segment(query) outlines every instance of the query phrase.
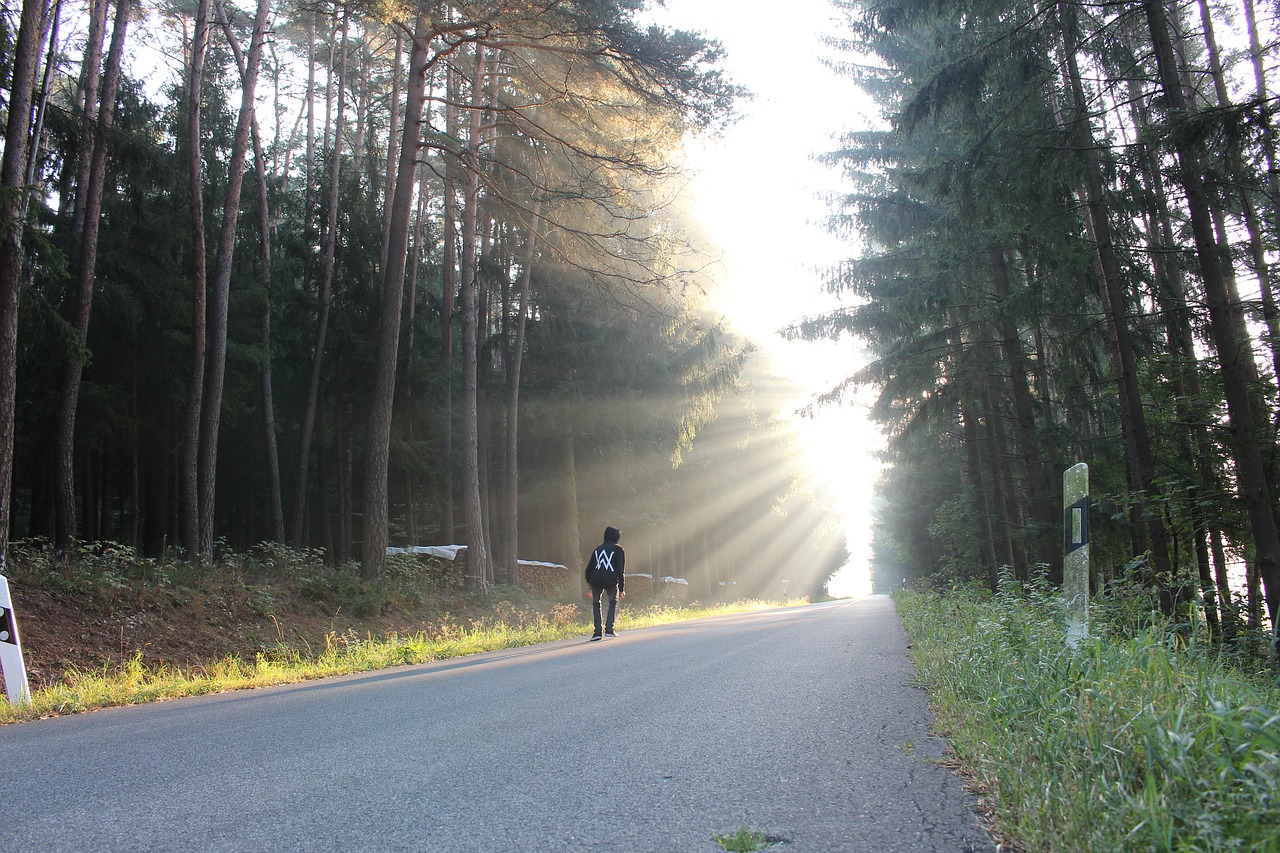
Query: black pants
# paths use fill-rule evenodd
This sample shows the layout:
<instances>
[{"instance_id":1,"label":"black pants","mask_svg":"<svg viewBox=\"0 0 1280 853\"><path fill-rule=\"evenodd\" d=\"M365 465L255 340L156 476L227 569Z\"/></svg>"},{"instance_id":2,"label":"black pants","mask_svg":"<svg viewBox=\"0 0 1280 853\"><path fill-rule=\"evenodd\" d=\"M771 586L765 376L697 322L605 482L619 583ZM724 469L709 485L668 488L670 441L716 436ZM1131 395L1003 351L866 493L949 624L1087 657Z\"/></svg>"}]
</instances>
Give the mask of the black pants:
<instances>
[{"instance_id":1,"label":"black pants","mask_svg":"<svg viewBox=\"0 0 1280 853\"><path fill-rule=\"evenodd\" d=\"M603 588L592 587L593 614L594 620L594 636L601 636L601 598L606 592L609 597L609 604L604 629L609 632L613 632L617 603L617 585Z\"/></svg>"}]
</instances>

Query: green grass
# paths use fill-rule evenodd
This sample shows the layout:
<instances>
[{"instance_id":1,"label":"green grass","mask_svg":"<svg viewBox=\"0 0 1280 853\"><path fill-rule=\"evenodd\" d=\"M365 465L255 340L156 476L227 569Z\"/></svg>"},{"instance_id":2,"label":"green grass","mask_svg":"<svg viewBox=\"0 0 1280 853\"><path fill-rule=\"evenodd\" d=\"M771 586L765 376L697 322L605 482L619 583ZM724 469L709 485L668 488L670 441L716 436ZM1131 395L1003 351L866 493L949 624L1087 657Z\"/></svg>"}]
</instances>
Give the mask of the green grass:
<instances>
[{"instance_id":1,"label":"green grass","mask_svg":"<svg viewBox=\"0 0 1280 853\"><path fill-rule=\"evenodd\" d=\"M1094 623L1093 638L1074 651L1066 648L1060 603L1052 596L1024 596L1011 591L994 597L967 589L947 593L909 592L894 595L909 635L918 676L928 690L940 734L948 738L998 816L998 833L1023 849L1042 851L1280 851L1280 694L1272 673L1238 670L1194 632L1172 630L1157 618L1146 618L1147 627Z\"/></svg>"},{"instance_id":2,"label":"green grass","mask_svg":"<svg viewBox=\"0 0 1280 853\"><path fill-rule=\"evenodd\" d=\"M717 844L727 851L734 853L748 853L765 849L773 843L766 834L752 829L744 823L736 830L729 833L717 834L713 836Z\"/></svg>"},{"instance_id":3,"label":"green grass","mask_svg":"<svg viewBox=\"0 0 1280 853\"><path fill-rule=\"evenodd\" d=\"M550 615L501 605L493 616L460 625L446 619L419 633L379 636L330 633L323 649L298 648L281 644L258 653L251 661L234 656L191 668L147 666L139 656L89 671L71 670L52 686L33 691L30 703L19 705L0 704L0 725L103 708L291 683L405 665L416 664L588 635L592 629L579 608L570 605L557 607ZM750 601L704 607L620 607L617 620L619 631L807 602L795 600L786 603Z\"/></svg>"}]
</instances>

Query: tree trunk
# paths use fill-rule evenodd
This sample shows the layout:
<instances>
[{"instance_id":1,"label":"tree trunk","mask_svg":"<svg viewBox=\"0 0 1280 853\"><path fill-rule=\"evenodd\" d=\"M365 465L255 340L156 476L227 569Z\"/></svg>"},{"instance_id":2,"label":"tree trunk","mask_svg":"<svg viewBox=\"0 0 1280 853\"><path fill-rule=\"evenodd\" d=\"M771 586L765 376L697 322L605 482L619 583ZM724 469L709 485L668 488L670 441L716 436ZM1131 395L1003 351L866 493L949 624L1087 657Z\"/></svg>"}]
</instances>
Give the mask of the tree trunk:
<instances>
[{"instance_id":1,"label":"tree trunk","mask_svg":"<svg viewBox=\"0 0 1280 853\"><path fill-rule=\"evenodd\" d=\"M149 557L163 557L169 543L169 530L170 484L172 480L170 444L172 429L166 412L159 423L147 423L144 427L142 449L144 471L143 482L144 496L143 500L142 539L143 553Z\"/></svg>"},{"instance_id":2,"label":"tree trunk","mask_svg":"<svg viewBox=\"0 0 1280 853\"><path fill-rule=\"evenodd\" d=\"M299 438L299 459L294 491L294 511L291 530L291 542L300 547L306 499L313 432L315 425L332 292L336 253L341 153L341 140L344 128L348 24L345 14L341 25L342 41L338 63L339 88L335 131L330 163L329 190L326 207L321 286L319 296L316 337L307 397Z\"/></svg>"},{"instance_id":3,"label":"tree trunk","mask_svg":"<svg viewBox=\"0 0 1280 853\"><path fill-rule=\"evenodd\" d=\"M203 176L200 128L201 99L204 58L207 50L210 0L198 0L192 40L187 86L189 102L187 120L189 209L192 229L192 353L184 421L184 438L180 471L181 524L184 548L189 558L199 560L201 555L199 531L199 447L206 353L206 257L203 210Z\"/></svg>"},{"instance_id":4,"label":"tree trunk","mask_svg":"<svg viewBox=\"0 0 1280 853\"><path fill-rule=\"evenodd\" d=\"M521 277L514 340L510 353L507 374L508 385L505 477L503 522L505 529L503 540L505 549L501 557L501 564L514 574L517 570L518 562L518 503L519 487L518 464L518 433L520 382L530 295L530 282L537 238L541 222L541 198L536 198L533 205L532 216Z\"/></svg>"},{"instance_id":5,"label":"tree trunk","mask_svg":"<svg viewBox=\"0 0 1280 853\"><path fill-rule=\"evenodd\" d=\"M271 226L266 175L267 169L260 138L256 110L251 123L251 138L254 155L254 167L258 196L258 216L263 293L263 306L260 318L260 338L263 348L261 378L271 534L275 542L285 543L279 460L272 375L271 296L272 253ZM226 36L237 61L242 82L246 80L246 63L233 29L224 14L221 21Z\"/></svg>"},{"instance_id":6,"label":"tree trunk","mask_svg":"<svg viewBox=\"0 0 1280 853\"><path fill-rule=\"evenodd\" d=\"M324 415L326 408L326 394L317 402L320 413L316 425L317 511L313 517L319 521L321 544L326 556L326 562L330 565L335 565L341 562L342 556L336 546L332 523L333 515L330 500L330 483L332 479L329 472L330 458L328 454L328 421Z\"/></svg>"},{"instance_id":7,"label":"tree trunk","mask_svg":"<svg viewBox=\"0 0 1280 853\"><path fill-rule=\"evenodd\" d=\"M997 376L988 369L987 387L982 396L986 412L988 456L991 473L994 499L996 504L997 538L1000 544L999 553L1011 573L1019 580L1025 580L1027 576L1027 559L1021 536L1023 525L1021 511L1016 499L1014 485L1007 458L1007 440L1004 429L1004 416L997 406L1000 396Z\"/></svg>"},{"instance_id":8,"label":"tree trunk","mask_svg":"<svg viewBox=\"0 0 1280 853\"><path fill-rule=\"evenodd\" d=\"M1245 222L1253 271L1258 281L1263 321L1267 330L1273 375L1280 377L1280 318L1264 242L1264 228L1251 189L1246 183L1246 172L1237 144L1230 144L1227 153L1227 163ZM1207 0L1199 0L1204 38L1207 48L1219 108L1229 109L1232 104L1214 32L1212 17Z\"/></svg>"},{"instance_id":9,"label":"tree trunk","mask_svg":"<svg viewBox=\"0 0 1280 853\"><path fill-rule=\"evenodd\" d=\"M412 196L416 176L414 166L421 139L421 127L425 96L425 78L429 51L427 18L417 16L411 51L403 137L399 157L389 236L387 262L383 268L378 346L375 364L374 391L371 407L364 496L365 508L362 535L362 574L367 579L380 578L384 571L388 541L388 473L391 427L409 228L413 212Z\"/></svg>"},{"instance_id":10,"label":"tree trunk","mask_svg":"<svg viewBox=\"0 0 1280 853\"><path fill-rule=\"evenodd\" d=\"M320 13L314 10L307 20L308 70L305 99L306 127L306 161L303 212L304 232L308 239L310 235L312 196L315 180L313 171L315 167L315 130L316 54L315 49L317 20Z\"/></svg>"},{"instance_id":11,"label":"tree trunk","mask_svg":"<svg viewBox=\"0 0 1280 853\"><path fill-rule=\"evenodd\" d=\"M453 343L455 300L457 289L457 189L451 162L445 166L443 187L442 307L441 354L443 382L441 407L442 437L441 453L443 470L441 535L447 543L455 543L453 431ZM446 92L446 133L455 139L459 131L456 111L451 105L458 100L458 73L451 67L447 73Z\"/></svg>"},{"instance_id":12,"label":"tree trunk","mask_svg":"<svg viewBox=\"0 0 1280 853\"><path fill-rule=\"evenodd\" d=\"M121 64L130 11L130 0L118 0L113 35L106 62L93 142L88 184L83 187L85 222L81 241L76 285L69 300L69 322L80 350L72 353L64 368L55 440L56 469L55 484L55 546L64 553L70 548L76 535L74 475L75 424L93 294L100 216L105 183L108 152Z\"/></svg>"},{"instance_id":13,"label":"tree trunk","mask_svg":"<svg viewBox=\"0 0 1280 853\"><path fill-rule=\"evenodd\" d=\"M352 144L352 174L358 181L362 175L365 152L365 141L368 112L368 66L365 52L358 43L356 47L357 71L355 77L355 84L352 88L352 98L355 109L355 129ZM349 63L347 40L347 15L344 14L341 82L340 86L346 90L347 68Z\"/></svg>"},{"instance_id":14,"label":"tree trunk","mask_svg":"<svg viewBox=\"0 0 1280 853\"><path fill-rule=\"evenodd\" d=\"M1228 634L1234 633L1235 626L1239 624L1238 611L1232 592L1223 538L1220 528L1214 527L1209 530L1210 553L1213 561L1214 575L1217 587L1221 622Z\"/></svg>"},{"instance_id":15,"label":"tree trunk","mask_svg":"<svg viewBox=\"0 0 1280 853\"><path fill-rule=\"evenodd\" d=\"M994 245L990 251L997 308L998 336L1009 376L1016 425L1017 447L1028 484L1026 503L1030 503L1030 514L1036 526L1033 544L1037 546L1034 560L1050 565L1050 580L1060 584L1062 569L1058 553L1055 518L1055 491L1049 481L1038 444L1034 410L1035 406L1028 378L1029 370L1021 336L1010 308L1010 271L1003 246Z\"/></svg>"},{"instance_id":16,"label":"tree trunk","mask_svg":"<svg viewBox=\"0 0 1280 853\"><path fill-rule=\"evenodd\" d=\"M417 169L419 186L417 210L415 215L409 252L409 281L406 353L406 375L409 380L405 383L406 439L408 446L413 447L416 440L415 426L417 419L415 408L413 375L414 371L416 311L420 270L427 216L426 203L429 192L426 169ZM404 465L405 475L406 524L408 544L413 545L418 543L418 529L417 490L418 470L416 465Z\"/></svg>"},{"instance_id":17,"label":"tree trunk","mask_svg":"<svg viewBox=\"0 0 1280 853\"><path fill-rule=\"evenodd\" d=\"M575 446L572 417L571 413L564 416L564 423L559 437L560 453L560 494L558 520L562 534L560 538L562 551L558 556L560 562L572 569L582 565L582 559L578 515L576 461Z\"/></svg>"},{"instance_id":18,"label":"tree trunk","mask_svg":"<svg viewBox=\"0 0 1280 853\"><path fill-rule=\"evenodd\" d=\"M460 302L463 338L463 399L462 422L464 478L463 496L468 545L468 570L473 591L484 592L491 569L491 560L485 534L485 520L481 498L479 443L479 396L478 375L479 307L477 273L477 256L479 191L481 128L484 61L484 48L477 44L468 121L467 148L465 154L466 177L461 239L462 243Z\"/></svg>"},{"instance_id":19,"label":"tree trunk","mask_svg":"<svg viewBox=\"0 0 1280 853\"><path fill-rule=\"evenodd\" d=\"M86 141L94 138L94 110L99 101L101 74L102 47L105 39L106 19L109 8L109 0L91 0L89 10L89 27L77 96L77 105L81 111L80 124L81 139ZM74 255L78 257L80 242L84 233L86 190L88 183L93 150L93 145L82 144L78 153L76 172L76 195L73 209L71 234Z\"/></svg>"},{"instance_id":20,"label":"tree trunk","mask_svg":"<svg viewBox=\"0 0 1280 853\"><path fill-rule=\"evenodd\" d=\"M263 267L263 302L260 320L260 338L263 350L261 374L263 417L272 537L276 542L285 543L285 536L282 491L274 400L272 368L271 297L271 243L269 211L266 193L266 183L263 173L265 167L260 142L255 142L255 156L258 166L260 202L259 213L261 228L261 256Z\"/></svg>"},{"instance_id":21,"label":"tree trunk","mask_svg":"<svg viewBox=\"0 0 1280 853\"><path fill-rule=\"evenodd\" d=\"M14 445L19 291L24 259L24 221L19 214L24 206L24 182L30 150L30 121L41 43L41 20L45 6L42 0L25 0L21 10L17 37L11 57L10 94L3 157L0 161L0 310L0 573L4 572L12 518L13 449Z\"/></svg>"},{"instance_id":22,"label":"tree trunk","mask_svg":"<svg viewBox=\"0 0 1280 853\"><path fill-rule=\"evenodd\" d=\"M401 87L401 70L403 55L403 34L398 28L395 33L395 49L394 60L391 71L392 77L392 89L389 113L389 124L387 150L388 151L383 206L383 239L380 254L380 269L386 267L394 187L396 182L397 158L390 155L395 148L398 130L399 106Z\"/></svg>"},{"instance_id":23,"label":"tree trunk","mask_svg":"<svg viewBox=\"0 0 1280 853\"><path fill-rule=\"evenodd\" d=\"M336 418L337 434L334 451L335 463L338 469L337 485L338 505L337 553L339 558L339 563L345 563L354 558L353 547L352 463L351 438L346 404L341 404L339 408L341 413Z\"/></svg>"},{"instance_id":24,"label":"tree trunk","mask_svg":"<svg viewBox=\"0 0 1280 853\"><path fill-rule=\"evenodd\" d=\"M241 195L253 116L254 101L270 0L259 0L242 85L242 97L228 170L228 180L215 269L209 327L208 378L201 415L201 445L199 478L200 552L207 555L213 552L218 441L225 375L230 284Z\"/></svg>"},{"instance_id":25,"label":"tree trunk","mask_svg":"<svg viewBox=\"0 0 1280 853\"><path fill-rule=\"evenodd\" d=\"M1273 228L1280 226L1280 222L1274 221L1280 217L1280 165L1277 161L1277 145L1275 129L1272 121L1260 122L1263 149L1266 165L1266 192L1273 218ZM1250 48L1249 53L1254 73L1255 87L1255 99L1260 104L1268 104L1270 99L1265 70L1265 54L1259 37L1254 0L1243 0L1244 9L1249 37Z\"/></svg>"},{"instance_id":26,"label":"tree trunk","mask_svg":"<svg viewBox=\"0 0 1280 853\"><path fill-rule=\"evenodd\" d=\"M978 420L969 401L969 396L965 395L960 402L960 410L966 455L967 474L974 496L975 508L979 521L982 558L990 587L994 592L997 588L999 580L995 538L992 523L992 512L988 498L989 492L984 481L982 466L982 442ZM948 308L953 333L951 343L954 364L961 366L964 362L964 342L961 331L963 327L960 310L954 305Z\"/></svg>"},{"instance_id":27,"label":"tree trunk","mask_svg":"<svg viewBox=\"0 0 1280 853\"><path fill-rule=\"evenodd\" d=\"M55 0L51 13L52 19L49 23L47 39L42 36L42 43L47 43L49 47L46 58L35 111L34 125L32 130L25 183L30 189L36 183L40 144L43 133L44 119L53 84L53 78L57 62L58 36L61 14L61 0ZM23 206L20 215L25 221L31 196L31 189L23 197Z\"/></svg>"},{"instance_id":28,"label":"tree trunk","mask_svg":"<svg viewBox=\"0 0 1280 853\"><path fill-rule=\"evenodd\" d=\"M996 553L996 543L992 523L992 513L984 480L981 459L981 439L977 419L969 404L963 402L960 410L965 438L967 472L975 498L975 510L978 516L983 564L989 587L994 591L998 589L999 577Z\"/></svg>"},{"instance_id":29,"label":"tree trunk","mask_svg":"<svg viewBox=\"0 0 1280 853\"><path fill-rule=\"evenodd\" d=\"M485 214L483 226L477 221L477 231L482 235L475 264L476 319L475 358L477 440L476 445L477 474L476 478L479 488L479 516L483 527L478 532L468 528L469 543L482 537L485 552L488 557L484 576L477 578L479 590L487 592L495 577L495 552L493 543L492 472L500 462L495 460L495 444L492 438L494 429L495 414L487 396L492 378L492 356L486 345L494 337L490 321L490 282L494 261L491 251L489 220ZM481 148L488 144L482 136ZM489 275L482 274L488 269Z\"/></svg>"}]
</instances>

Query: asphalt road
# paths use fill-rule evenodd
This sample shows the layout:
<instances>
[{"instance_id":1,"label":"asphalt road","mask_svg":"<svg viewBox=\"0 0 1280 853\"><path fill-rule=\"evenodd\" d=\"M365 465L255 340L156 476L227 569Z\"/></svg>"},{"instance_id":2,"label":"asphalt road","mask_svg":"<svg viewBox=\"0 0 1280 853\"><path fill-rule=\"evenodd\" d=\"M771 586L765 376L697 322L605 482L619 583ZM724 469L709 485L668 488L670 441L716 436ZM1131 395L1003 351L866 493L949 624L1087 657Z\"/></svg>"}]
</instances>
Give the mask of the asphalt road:
<instances>
[{"instance_id":1,"label":"asphalt road","mask_svg":"<svg viewBox=\"0 0 1280 853\"><path fill-rule=\"evenodd\" d=\"M773 851L992 851L957 777L931 760L940 754L922 691L914 687L903 634L890 599L875 597L637 630L600 643L571 641L297 685L99 712L0 728L0 852L57 850L524 851L720 851L712 836L746 824L780 841Z\"/></svg>"}]
</instances>

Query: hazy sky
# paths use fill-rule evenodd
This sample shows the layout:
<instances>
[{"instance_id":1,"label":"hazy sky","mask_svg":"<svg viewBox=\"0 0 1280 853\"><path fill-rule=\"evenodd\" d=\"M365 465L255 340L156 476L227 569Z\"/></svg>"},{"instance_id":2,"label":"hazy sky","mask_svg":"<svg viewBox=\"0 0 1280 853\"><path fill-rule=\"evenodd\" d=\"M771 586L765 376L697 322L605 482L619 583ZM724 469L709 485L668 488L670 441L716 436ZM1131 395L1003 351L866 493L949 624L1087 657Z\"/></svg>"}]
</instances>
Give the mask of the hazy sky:
<instances>
[{"instance_id":1,"label":"hazy sky","mask_svg":"<svg viewBox=\"0 0 1280 853\"><path fill-rule=\"evenodd\" d=\"M732 0L668 0L658 18L668 25L702 32L722 43L728 52L728 68L735 81L755 92L754 100L743 105L743 118L718 140L694 144L689 155L699 174L691 189L708 235L725 249L725 290L722 310L740 330L758 339L805 393L823 391L855 370L858 362L852 343L786 343L774 333L783 324L840 304L823 291L819 268L853 254L853 250L826 233L821 223L827 210L817 195L836 186L837 176L813 160L813 155L833 148L833 133L871 125L875 110L850 81L834 74L821 60L832 53L821 40L837 26L836 13L825 0L791 0L781 15L776 6ZM864 421L861 407L845 406L799 424L817 470L827 476L843 516L853 561L832 586L837 595L867 591L870 486L875 472L867 453L879 445L879 433Z\"/></svg>"}]
</instances>

